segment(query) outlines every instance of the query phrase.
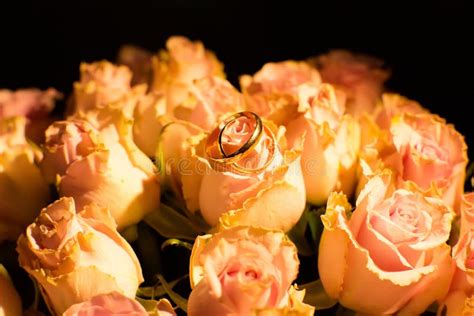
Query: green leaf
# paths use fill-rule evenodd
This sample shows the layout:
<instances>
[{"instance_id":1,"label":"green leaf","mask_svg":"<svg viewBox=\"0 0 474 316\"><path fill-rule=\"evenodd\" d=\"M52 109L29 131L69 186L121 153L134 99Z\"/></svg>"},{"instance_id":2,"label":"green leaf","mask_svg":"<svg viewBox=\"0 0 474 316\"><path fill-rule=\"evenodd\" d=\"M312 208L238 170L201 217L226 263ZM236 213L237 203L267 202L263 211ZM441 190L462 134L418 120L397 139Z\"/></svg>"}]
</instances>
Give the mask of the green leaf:
<instances>
[{"instance_id":1,"label":"green leaf","mask_svg":"<svg viewBox=\"0 0 474 316\"><path fill-rule=\"evenodd\" d=\"M144 221L161 235L167 238L172 238L190 240L194 240L198 235L202 233L198 227L197 229L190 220L185 216L181 214L176 210L161 202L160 208L152 212L145 216Z\"/></svg>"},{"instance_id":2,"label":"green leaf","mask_svg":"<svg viewBox=\"0 0 474 316\"><path fill-rule=\"evenodd\" d=\"M158 301L153 299L144 299L137 297L134 299L141 304L148 313L148 315L153 316L159 316L160 314L160 310L159 312L158 307L159 305L161 300Z\"/></svg>"},{"instance_id":3,"label":"green leaf","mask_svg":"<svg viewBox=\"0 0 474 316\"><path fill-rule=\"evenodd\" d=\"M315 306L316 310L328 309L336 305L338 301L328 296L324 289L320 280L318 280L302 285L297 288L301 289L305 289L306 291L304 302L313 306Z\"/></svg>"},{"instance_id":4,"label":"green leaf","mask_svg":"<svg viewBox=\"0 0 474 316\"><path fill-rule=\"evenodd\" d=\"M154 300L155 298L160 297L161 297L167 294L167 293L163 285L154 285L156 286L148 287L140 287L137 291L136 295L140 297ZM184 280L190 276L187 274L173 281L168 283L168 284L170 288L174 288L178 283Z\"/></svg>"},{"instance_id":5,"label":"green leaf","mask_svg":"<svg viewBox=\"0 0 474 316\"><path fill-rule=\"evenodd\" d=\"M309 211L309 207L307 206L304 211L302 216L296 224L288 233L288 235L291 240L296 246L300 255L306 256L310 256L314 255L316 250L312 244L308 240L306 237L306 233L308 226L308 222L309 216L306 215Z\"/></svg>"},{"instance_id":6,"label":"green leaf","mask_svg":"<svg viewBox=\"0 0 474 316\"><path fill-rule=\"evenodd\" d=\"M181 309L186 312L187 312L187 305L188 301L180 295L173 291L171 285L166 281L162 275L157 275L158 279L162 285L166 293L175 304Z\"/></svg>"}]
</instances>

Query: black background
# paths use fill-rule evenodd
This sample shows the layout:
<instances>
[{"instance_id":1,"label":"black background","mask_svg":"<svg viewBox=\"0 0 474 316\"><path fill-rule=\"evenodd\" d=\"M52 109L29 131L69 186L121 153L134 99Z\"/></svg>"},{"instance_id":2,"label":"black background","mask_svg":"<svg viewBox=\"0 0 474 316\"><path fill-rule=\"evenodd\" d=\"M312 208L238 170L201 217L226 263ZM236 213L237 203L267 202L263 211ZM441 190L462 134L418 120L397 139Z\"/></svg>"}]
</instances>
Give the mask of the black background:
<instances>
[{"instance_id":1,"label":"black background","mask_svg":"<svg viewBox=\"0 0 474 316\"><path fill-rule=\"evenodd\" d=\"M0 87L15 88L35 86L45 88L52 86L66 93L71 92L72 82L78 78L78 66L80 62L115 58L118 48L125 43L134 43L155 51L164 46L167 36L178 34L201 40L224 62L229 79L236 85L239 74L256 72L265 62L289 59L302 59L335 48L344 48L375 55L385 60L393 73L388 88L414 99L444 117L466 136L468 143L474 143L473 115L468 114L473 105L474 91L474 62L472 10L462 1L433 1L415 6L368 5L361 1L314 2L311 7L296 0L277 5L273 2L243 2L225 7L216 0L198 1L178 0L166 2L149 0L95 5L71 2L67 6L43 1L13 9L3 7L0 25ZM471 147L470 158L474 154Z\"/></svg>"},{"instance_id":2,"label":"black background","mask_svg":"<svg viewBox=\"0 0 474 316\"><path fill-rule=\"evenodd\" d=\"M66 6L43 1L33 5L22 4L14 8L0 7L0 88L55 87L65 93L70 93L73 81L77 80L79 62L103 59L113 60L121 44L133 43L154 51L164 46L167 36L178 34L201 40L224 62L227 76L235 85L239 74L256 72L265 62L289 59L301 59L325 52L333 48L344 48L374 55L383 59L392 70L392 77L388 83L388 88L416 100L454 124L471 145L469 157L474 158L474 115L470 114L474 101L474 51L473 47L474 31L471 11L463 1L433 1L413 7L369 5L361 2L338 1L327 4L313 3L313 7L303 6L299 1L288 1L283 5L261 2L246 3L225 7L215 0L193 3L186 0L178 0L173 2L135 1L125 4L95 5L70 3ZM308 270L312 263L306 263Z\"/></svg>"}]
</instances>

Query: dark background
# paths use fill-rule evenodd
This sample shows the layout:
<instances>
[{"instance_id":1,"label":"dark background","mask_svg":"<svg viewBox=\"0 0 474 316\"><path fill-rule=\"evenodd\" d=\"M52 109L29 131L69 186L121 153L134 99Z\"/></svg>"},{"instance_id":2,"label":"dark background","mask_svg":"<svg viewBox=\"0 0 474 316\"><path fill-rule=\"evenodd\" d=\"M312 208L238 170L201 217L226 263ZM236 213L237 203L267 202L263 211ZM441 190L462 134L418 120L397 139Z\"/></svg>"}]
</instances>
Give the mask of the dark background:
<instances>
[{"instance_id":1,"label":"dark background","mask_svg":"<svg viewBox=\"0 0 474 316\"><path fill-rule=\"evenodd\" d=\"M45 1L12 9L3 8L0 23L0 87L15 88L35 86L45 88L52 86L66 93L71 92L72 82L78 78L78 66L80 62L115 58L118 48L125 43L133 43L155 51L164 46L165 41L170 35L179 34L202 40L224 63L229 78L235 85L239 74L256 72L265 62L289 59L302 59L335 48L344 48L375 55L385 60L393 73L388 88L415 99L456 125L457 129L466 136L469 143L474 143L474 118L469 113L473 105L474 89L473 11L462 1L433 1L415 6L373 6L360 1L328 1L329 5L315 2L311 8L298 1L288 1L283 5L267 2L242 2L238 5L225 7L216 0L196 1L180 0L150 1L131 1L127 4L113 3L92 6L86 3L55 4ZM474 154L471 148L470 157Z\"/></svg>"}]
</instances>

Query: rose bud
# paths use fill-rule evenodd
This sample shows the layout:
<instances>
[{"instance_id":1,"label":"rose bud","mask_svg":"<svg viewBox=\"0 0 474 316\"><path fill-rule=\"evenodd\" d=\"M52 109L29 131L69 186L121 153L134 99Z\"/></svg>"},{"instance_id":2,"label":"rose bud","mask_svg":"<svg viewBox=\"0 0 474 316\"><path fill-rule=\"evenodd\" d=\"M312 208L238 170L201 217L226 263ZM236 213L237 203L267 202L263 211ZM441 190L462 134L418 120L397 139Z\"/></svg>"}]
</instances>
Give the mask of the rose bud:
<instances>
[{"instance_id":1,"label":"rose bud","mask_svg":"<svg viewBox=\"0 0 474 316\"><path fill-rule=\"evenodd\" d=\"M25 135L26 119L23 117L15 117L13 118L0 120L0 244L4 239L15 240L25 227L32 222L42 208L49 203L50 193L48 185L44 180L36 163L41 159L41 151L26 140Z\"/></svg>"},{"instance_id":2,"label":"rose bud","mask_svg":"<svg viewBox=\"0 0 474 316\"><path fill-rule=\"evenodd\" d=\"M19 316L23 315L22 310L22 306L20 297L17 292L12 283L7 272L4 267L0 263L0 315L5 316Z\"/></svg>"},{"instance_id":3,"label":"rose bud","mask_svg":"<svg viewBox=\"0 0 474 316\"><path fill-rule=\"evenodd\" d=\"M418 315L425 311L431 304L444 298L448 290L453 272L453 264L450 255L450 248L446 243L449 237L454 212L439 198L425 197L422 193L399 189L395 190L391 185L391 173L387 169L383 173L370 179L357 199L356 207L351 215L351 207L343 194L333 192L328 201L326 211L322 218L324 229L319 247L318 266L320 277L326 293L331 297L338 300L342 305L359 313L374 315Z\"/></svg>"},{"instance_id":4,"label":"rose bud","mask_svg":"<svg viewBox=\"0 0 474 316\"><path fill-rule=\"evenodd\" d=\"M130 298L134 298L139 285L143 280L140 265L136 256L129 244L120 235L116 229L116 225L106 208L101 208L94 204L87 205L82 210L76 208L73 198L62 198L41 211L38 217L19 238L17 248L20 266L26 270L39 284L42 295L50 310L55 314L60 315L72 305L89 300L99 294L116 291Z\"/></svg>"},{"instance_id":5,"label":"rose bud","mask_svg":"<svg viewBox=\"0 0 474 316\"><path fill-rule=\"evenodd\" d=\"M112 292L107 294L101 294L94 297L87 301L73 305L66 310L63 314L63 316L107 316L122 315L145 316L151 315L160 316L175 316L176 314L168 300L164 299L160 300L158 308L149 314L142 305L141 305L136 301L123 295L118 292Z\"/></svg>"},{"instance_id":6,"label":"rose bud","mask_svg":"<svg viewBox=\"0 0 474 316\"><path fill-rule=\"evenodd\" d=\"M394 173L394 180L397 187L415 186L420 189L424 190L426 194L442 196L444 201L457 211L464 188L464 180L466 172L467 158L467 148L463 136L456 131L452 125L448 124L437 116L429 114L416 114L405 113L392 118L389 131L378 131L375 127L372 137L373 141L364 147L361 156L362 178L359 184L360 189L366 181L381 168L390 168Z\"/></svg>"},{"instance_id":7,"label":"rose bud","mask_svg":"<svg viewBox=\"0 0 474 316\"><path fill-rule=\"evenodd\" d=\"M313 61L320 73L323 81L334 85L337 89L341 89L346 94L347 100L346 106L347 112L357 118L361 116L365 113L372 113L383 91L383 85L389 76L389 71L383 69L383 62L375 58L342 50L333 50L327 54L316 57Z\"/></svg>"},{"instance_id":8,"label":"rose bud","mask_svg":"<svg viewBox=\"0 0 474 316\"><path fill-rule=\"evenodd\" d=\"M52 88L43 91L38 89L30 88L32 89L21 89L16 91L12 91L4 89L0 89L0 119L9 118L16 116L24 117L27 119L26 132L26 136L38 144L42 143L44 140L44 132L49 125L53 120L50 114L54 108L56 101L62 98L62 95L56 90Z\"/></svg>"},{"instance_id":9,"label":"rose bud","mask_svg":"<svg viewBox=\"0 0 474 316\"><path fill-rule=\"evenodd\" d=\"M301 302L302 298L291 286L298 273L299 262L295 245L289 240L283 232L250 227L234 227L212 235L198 236L192 251L190 265L190 277L192 290L188 303L188 312L189 316L212 315L219 316L234 315L313 315L314 308Z\"/></svg>"},{"instance_id":10,"label":"rose bud","mask_svg":"<svg viewBox=\"0 0 474 316\"><path fill-rule=\"evenodd\" d=\"M56 182L60 196L69 196L74 198L79 209L92 202L108 207L120 230L126 227L137 223L149 212L159 207L160 195L160 186L153 162L136 147L132 140L131 122L127 120L119 110L105 108L97 112L88 112L87 120L78 118L73 120L56 122L47 129L46 133L45 156L41 166L42 171L46 179Z\"/></svg>"},{"instance_id":11,"label":"rose bud","mask_svg":"<svg viewBox=\"0 0 474 316\"><path fill-rule=\"evenodd\" d=\"M306 198L310 203L317 204L324 203L332 191L341 190L347 195L351 195L355 187L357 177L356 176L360 138L360 128L358 122L351 115L345 114L344 104L338 101L334 88L328 84L323 84L318 87L305 86L301 88L299 100L300 104L299 108L300 114L288 123L286 135L289 145L293 146L302 136L304 140L303 149L301 157L301 165L305 182Z\"/></svg>"},{"instance_id":12,"label":"rose bud","mask_svg":"<svg viewBox=\"0 0 474 316\"><path fill-rule=\"evenodd\" d=\"M151 65L152 53L146 49L133 45L123 45L120 49L117 58L117 63L123 65L127 66L131 71L133 75L131 83L134 85L137 84L147 84L150 82L152 73L151 70Z\"/></svg>"},{"instance_id":13,"label":"rose bud","mask_svg":"<svg viewBox=\"0 0 474 316\"><path fill-rule=\"evenodd\" d=\"M160 51L158 55L154 56L152 60L153 78L151 87L153 91L161 92L166 96L168 113L172 113L175 106L181 104L187 96L189 86L195 80L210 76L215 76L224 77L223 66L212 52L205 49L204 45L198 41L193 41L181 36L171 36L166 43L166 50Z\"/></svg>"},{"instance_id":14,"label":"rose bud","mask_svg":"<svg viewBox=\"0 0 474 316\"><path fill-rule=\"evenodd\" d=\"M134 108L139 98L145 94L147 87L146 85L139 85L132 87L131 84L132 74L126 66L117 66L107 61L102 61L91 63L81 63L80 68L80 80L74 83L74 89L73 96L69 103L67 112L71 115L78 112L85 112L96 109L100 109L111 104L121 108L130 117L132 117Z\"/></svg>"},{"instance_id":15,"label":"rose bud","mask_svg":"<svg viewBox=\"0 0 474 316\"><path fill-rule=\"evenodd\" d=\"M321 84L321 78L317 70L305 62L287 61L265 64L262 69L252 76L246 75L241 76L240 80L240 84L250 111L252 111L264 118L271 120L278 125L284 125L297 114L299 89L303 85L311 85L317 87Z\"/></svg>"},{"instance_id":16,"label":"rose bud","mask_svg":"<svg viewBox=\"0 0 474 316\"><path fill-rule=\"evenodd\" d=\"M443 303L440 306L440 312L445 310L447 316L468 315L474 312L474 297L472 296L474 292L474 203L474 193L470 193L463 196L461 208L461 229L460 236L452 251L452 255L456 268L449 292Z\"/></svg>"},{"instance_id":17,"label":"rose bud","mask_svg":"<svg viewBox=\"0 0 474 316\"><path fill-rule=\"evenodd\" d=\"M285 147L284 128L278 129L268 122L264 122L253 112L239 112L223 121L209 134L202 134L191 139L195 142L194 157L199 156L199 163L182 173L187 174L183 181L183 190L190 210L195 212L193 198L198 197L199 210L207 223L213 226L220 222L223 226L246 225L255 225L266 228L287 231L298 221L305 207L305 195L304 182L301 170L299 150Z\"/></svg>"}]
</instances>

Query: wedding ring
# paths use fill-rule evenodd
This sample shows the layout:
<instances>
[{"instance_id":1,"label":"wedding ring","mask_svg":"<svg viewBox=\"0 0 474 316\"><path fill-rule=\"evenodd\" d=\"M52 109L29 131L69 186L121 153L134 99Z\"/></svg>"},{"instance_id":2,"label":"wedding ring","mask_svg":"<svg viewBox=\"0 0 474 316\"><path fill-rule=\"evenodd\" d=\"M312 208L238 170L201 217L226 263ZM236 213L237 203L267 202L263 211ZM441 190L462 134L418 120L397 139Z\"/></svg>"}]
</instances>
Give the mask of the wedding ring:
<instances>
[{"instance_id":1,"label":"wedding ring","mask_svg":"<svg viewBox=\"0 0 474 316\"><path fill-rule=\"evenodd\" d=\"M223 172L227 171L245 175L259 173L266 169L271 163L275 155L276 147L276 140L274 134L267 126L265 126L259 116L252 112L246 111L234 114L226 119L209 135L205 150L207 155L207 158L212 168L217 171ZM224 149L223 137L227 128L234 122L243 117L247 118L255 123L253 131L251 135L243 145L235 151L231 153L226 153ZM264 133L270 142L267 148L269 151L269 156L263 165L257 168L249 168L241 164L245 163L245 159L262 140Z\"/></svg>"}]
</instances>

